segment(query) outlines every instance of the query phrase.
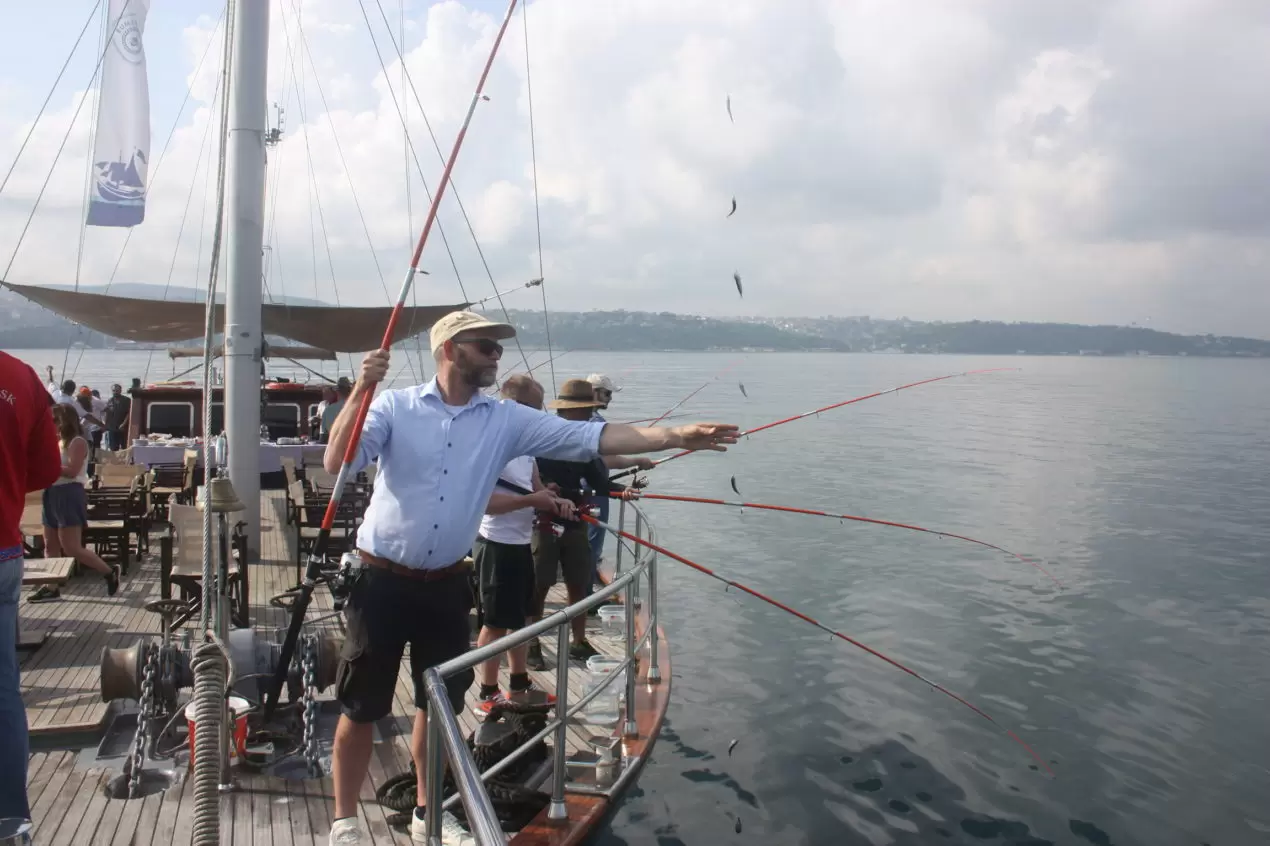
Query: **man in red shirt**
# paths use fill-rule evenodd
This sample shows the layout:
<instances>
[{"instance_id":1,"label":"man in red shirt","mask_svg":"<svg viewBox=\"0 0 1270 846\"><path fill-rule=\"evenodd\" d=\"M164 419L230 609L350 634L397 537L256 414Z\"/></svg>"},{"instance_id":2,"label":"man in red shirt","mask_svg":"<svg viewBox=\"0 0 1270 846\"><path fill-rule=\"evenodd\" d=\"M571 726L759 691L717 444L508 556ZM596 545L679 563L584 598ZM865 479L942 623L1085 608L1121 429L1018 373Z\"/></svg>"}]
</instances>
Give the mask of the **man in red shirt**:
<instances>
[{"instance_id":1,"label":"man in red shirt","mask_svg":"<svg viewBox=\"0 0 1270 846\"><path fill-rule=\"evenodd\" d=\"M23 569L23 550L20 523L27 493L48 488L60 475L62 467L61 455L51 413L51 397L32 368L6 353L0 351L0 818L30 819L26 783L29 742L25 710L20 693L20 674L17 658L18 607Z\"/></svg>"}]
</instances>

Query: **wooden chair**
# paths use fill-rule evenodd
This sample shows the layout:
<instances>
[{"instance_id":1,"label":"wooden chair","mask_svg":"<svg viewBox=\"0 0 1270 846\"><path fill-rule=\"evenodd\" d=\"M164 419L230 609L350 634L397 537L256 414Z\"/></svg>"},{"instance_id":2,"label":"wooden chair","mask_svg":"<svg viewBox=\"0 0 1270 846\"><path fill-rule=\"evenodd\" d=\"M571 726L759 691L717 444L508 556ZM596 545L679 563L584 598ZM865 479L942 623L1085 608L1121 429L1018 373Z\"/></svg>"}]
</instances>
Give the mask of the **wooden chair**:
<instances>
[{"instance_id":1,"label":"wooden chair","mask_svg":"<svg viewBox=\"0 0 1270 846\"><path fill-rule=\"evenodd\" d=\"M83 538L85 543L92 543L101 557L117 559L124 575L128 573L131 556L131 537L134 532L134 506L132 491L100 490L87 491L88 522L84 529Z\"/></svg>"},{"instance_id":2,"label":"wooden chair","mask_svg":"<svg viewBox=\"0 0 1270 846\"><path fill-rule=\"evenodd\" d=\"M171 530L170 537L161 537L160 581L163 598L171 598L171 587L175 586L180 592L179 598L186 606L186 610L173 619L173 629L200 614L203 593L202 572L203 548L202 544L203 514L194 506L173 504L169 508ZM231 614L235 625L247 625L246 591L241 556L232 553L246 548L243 543L238 550L232 550L229 563L227 592L231 600ZM214 538L213 556L219 556L219 538Z\"/></svg>"},{"instance_id":3,"label":"wooden chair","mask_svg":"<svg viewBox=\"0 0 1270 846\"><path fill-rule=\"evenodd\" d=\"M345 496L337 508L326 552L327 565L334 565L342 554L351 550L356 538L357 529L365 509L365 500L360 496ZM304 557L312 551L319 536L327 502L303 502L299 508L297 516L296 573L296 582L298 585L302 577Z\"/></svg>"}]
</instances>

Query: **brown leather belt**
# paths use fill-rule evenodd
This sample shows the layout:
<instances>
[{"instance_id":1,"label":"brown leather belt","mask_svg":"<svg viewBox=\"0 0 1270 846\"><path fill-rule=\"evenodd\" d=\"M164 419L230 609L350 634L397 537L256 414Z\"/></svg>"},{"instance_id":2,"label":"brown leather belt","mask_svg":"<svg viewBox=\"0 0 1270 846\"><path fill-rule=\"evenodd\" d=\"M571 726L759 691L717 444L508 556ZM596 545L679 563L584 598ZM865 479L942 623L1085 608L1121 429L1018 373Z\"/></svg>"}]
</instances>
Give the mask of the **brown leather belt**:
<instances>
[{"instance_id":1,"label":"brown leather belt","mask_svg":"<svg viewBox=\"0 0 1270 846\"><path fill-rule=\"evenodd\" d=\"M443 568L429 569L411 568L359 549L358 552L363 563L372 568L385 570L404 577L425 582L440 580L463 572L467 566L467 558Z\"/></svg>"}]
</instances>

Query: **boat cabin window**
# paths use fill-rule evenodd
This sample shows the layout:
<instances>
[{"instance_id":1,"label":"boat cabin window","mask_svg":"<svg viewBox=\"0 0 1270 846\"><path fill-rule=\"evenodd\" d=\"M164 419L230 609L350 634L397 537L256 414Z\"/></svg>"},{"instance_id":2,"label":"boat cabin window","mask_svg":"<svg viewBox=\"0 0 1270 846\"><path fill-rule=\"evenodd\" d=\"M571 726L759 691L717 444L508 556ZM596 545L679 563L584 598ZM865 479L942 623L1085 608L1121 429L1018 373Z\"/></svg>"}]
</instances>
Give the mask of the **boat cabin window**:
<instances>
[{"instance_id":1,"label":"boat cabin window","mask_svg":"<svg viewBox=\"0 0 1270 846\"><path fill-rule=\"evenodd\" d=\"M191 437L194 432L194 422L195 408L193 403L177 401L152 401L146 405L146 431L151 434L166 434L176 437Z\"/></svg>"},{"instance_id":2,"label":"boat cabin window","mask_svg":"<svg viewBox=\"0 0 1270 846\"><path fill-rule=\"evenodd\" d=\"M280 437L296 438L301 435L301 408L299 403L280 403L270 402L263 410L262 421L268 428L270 438L274 440Z\"/></svg>"},{"instance_id":3,"label":"boat cabin window","mask_svg":"<svg viewBox=\"0 0 1270 846\"><path fill-rule=\"evenodd\" d=\"M219 435L224 429L224 402L213 402L211 409L211 432L213 437Z\"/></svg>"}]
</instances>

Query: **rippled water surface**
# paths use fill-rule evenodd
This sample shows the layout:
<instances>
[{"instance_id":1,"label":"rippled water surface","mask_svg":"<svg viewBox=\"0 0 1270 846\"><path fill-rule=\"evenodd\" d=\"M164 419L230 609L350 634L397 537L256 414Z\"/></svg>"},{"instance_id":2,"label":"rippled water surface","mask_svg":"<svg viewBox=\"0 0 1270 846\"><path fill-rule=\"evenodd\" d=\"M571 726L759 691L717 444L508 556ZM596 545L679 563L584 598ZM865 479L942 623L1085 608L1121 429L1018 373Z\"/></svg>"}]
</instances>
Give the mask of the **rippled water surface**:
<instances>
[{"instance_id":1,"label":"rippled water surface","mask_svg":"<svg viewBox=\"0 0 1270 846\"><path fill-rule=\"evenodd\" d=\"M682 410L749 427L871 391L970 368L1016 366L1023 370L951 380L889 395L763 432L723 455L693 455L653 471L651 491L732 499L731 476L746 499L900 520L972 535L1039 559L1065 585L1061 591L1023 561L954 540L834 520L703 505L647 504L666 546L786 602L906 663L984 708L1030 743L1058 775L1049 777L1004 732L907 675L768 606L663 559L663 620L672 643L673 693L667 726L635 790L619 807L601 844L1149 844L1270 844L1270 561L1270 364L1243 360L947 357L780 354L572 354L557 361L558 380L604 370L624 386L608 416L616 421L656 415L712 379ZM86 355L78 380L126 381L146 356ZM151 377L171 368L156 358Z\"/></svg>"}]
</instances>

